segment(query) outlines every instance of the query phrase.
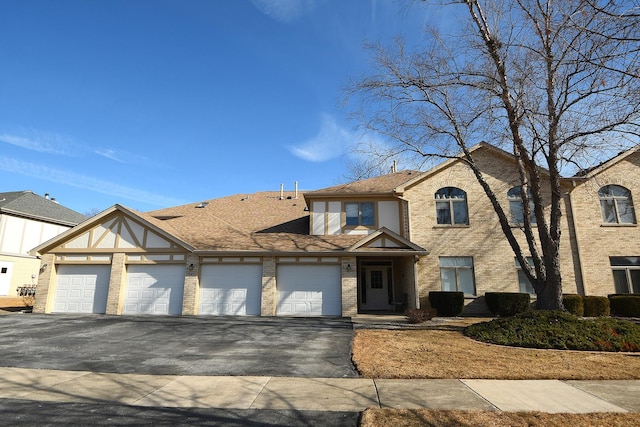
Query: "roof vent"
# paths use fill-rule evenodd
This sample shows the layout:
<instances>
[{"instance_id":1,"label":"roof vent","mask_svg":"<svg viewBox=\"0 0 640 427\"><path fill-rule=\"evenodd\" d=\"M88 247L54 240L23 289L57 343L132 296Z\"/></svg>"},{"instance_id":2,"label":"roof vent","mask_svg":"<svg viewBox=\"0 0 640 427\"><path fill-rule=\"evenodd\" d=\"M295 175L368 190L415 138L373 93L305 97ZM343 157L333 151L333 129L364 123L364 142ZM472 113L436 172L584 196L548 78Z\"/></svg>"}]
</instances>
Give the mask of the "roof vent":
<instances>
[{"instance_id":1,"label":"roof vent","mask_svg":"<svg viewBox=\"0 0 640 427\"><path fill-rule=\"evenodd\" d=\"M204 208L210 203L208 202L202 202L200 203L194 207L198 208Z\"/></svg>"}]
</instances>

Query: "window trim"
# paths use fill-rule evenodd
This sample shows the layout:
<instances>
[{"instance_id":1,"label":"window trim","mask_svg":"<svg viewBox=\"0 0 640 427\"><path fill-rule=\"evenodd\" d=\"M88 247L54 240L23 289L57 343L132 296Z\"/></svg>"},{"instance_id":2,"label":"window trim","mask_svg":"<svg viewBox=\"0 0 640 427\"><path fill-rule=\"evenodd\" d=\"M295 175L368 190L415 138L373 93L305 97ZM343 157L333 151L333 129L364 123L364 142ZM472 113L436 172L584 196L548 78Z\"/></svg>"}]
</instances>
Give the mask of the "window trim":
<instances>
[{"instance_id":1,"label":"window trim","mask_svg":"<svg viewBox=\"0 0 640 427\"><path fill-rule=\"evenodd\" d=\"M637 225L637 220L635 212L635 208L631 192L628 188L617 184L609 184L601 187L598 191L598 195L603 226L632 226ZM618 206L618 201L621 200L627 201L631 207L631 214L633 218L631 222L621 222L620 214L620 210ZM608 222L605 217L605 213L603 205L603 201L611 201L615 215L614 222ZM626 195L622 196L610 195L603 195L603 190L614 187L621 189L625 191Z\"/></svg>"},{"instance_id":2,"label":"window trim","mask_svg":"<svg viewBox=\"0 0 640 427\"><path fill-rule=\"evenodd\" d=\"M459 270L470 270L473 290L473 293L464 293L465 297L477 297L477 290L475 276L475 264L473 256L439 256L439 267L441 290L444 291L444 285L442 279L442 273L443 269L454 270L455 274L456 288L456 292L465 292L460 290ZM442 260L451 258L463 258L471 260L471 266L442 266Z\"/></svg>"},{"instance_id":3,"label":"window trim","mask_svg":"<svg viewBox=\"0 0 640 427\"><path fill-rule=\"evenodd\" d=\"M377 210L375 201L344 201L343 204L342 210L344 217L342 222L344 227L352 229L361 228L375 228L377 223ZM371 204L373 212L372 213L373 220L372 224L362 224L362 204ZM347 224L347 219L349 218L347 215L347 205L351 205L357 205L358 209L358 224Z\"/></svg>"},{"instance_id":4,"label":"window trim","mask_svg":"<svg viewBox=\"0 0 640 427\"><path fill-rule=\"evenodd\" d=\"M434 201L436 212L436 227L468 227L470 224L467 196L467 192L458 187L450 186L439 188L434 194ZM450 223L442 223L438 222L439 218L438 211L438 203L444 203L445 201L448 205ZM466 221L463 223L455 223L455 212L454 203L463 204L465 211ZM438 199L438 193L444 190L457 190L462 193L463 198L455 198L447 195L443 195Z\"/></svg>"},{"instance_id":5,"label":"window trim","mask_svg":"<svg viewBox=\"0 0 640 427\"><path fill-rule=\"evenodd\" d=\"M614 291L617 293L621 293L636 294L640 293L640 283L638 283L638 292L634 292L634 286L633 281L631 275L631 271L640 271L640 263L635 264L631 263L627 264L623 262L619 262L613 261L625 258L635 258L640 260L640 257L621 257L613 256L609 257L610 261L610 265L614 281ZM618 292L618 288L616 290L615 271L625 271L626 283L628 292Z\"/></svg>"},{"instance_id":6,"label":"window trim","mask_svg":"<svg viewBox=\"0 0 640 427\"><path fill-rule=\"evenodd\" d=\"M518 260L514 256L514 261L517 274L518 286L518 291L521 293L528 293L532 296L536 296L535 288L534 288L532 283L528 279L528 278L524 272L524 270ZM520 286L520 274L523 274L529 283L529 284L533 292L523 292ZM533 258L530 256L526 256L525 259L527 263L531 266L533 266Z\"/></svg>"},{"instance_id":7,"label":"window trim","mask_svg":"<svg viewBox=\"0 0 640 427\"><path fill-rule=\"evenodd\" d=\"M522 185L518 185L510 188L507 192L507 198L509 205L509 223L514 227L520 227L524 225L524 215L523 202L522 198L520 194L522 191ZM530 189L528 189L529 195L530 223L532 227L537 227L537 218L535 212L535 205L533 201ZM521 222L514 221L513 209L512 208L512 203L514 203L517 202L521 208L522 218ZM516 189L519 189L518 195L510 195L509 193Z\"/></svg>"}]
</instances>

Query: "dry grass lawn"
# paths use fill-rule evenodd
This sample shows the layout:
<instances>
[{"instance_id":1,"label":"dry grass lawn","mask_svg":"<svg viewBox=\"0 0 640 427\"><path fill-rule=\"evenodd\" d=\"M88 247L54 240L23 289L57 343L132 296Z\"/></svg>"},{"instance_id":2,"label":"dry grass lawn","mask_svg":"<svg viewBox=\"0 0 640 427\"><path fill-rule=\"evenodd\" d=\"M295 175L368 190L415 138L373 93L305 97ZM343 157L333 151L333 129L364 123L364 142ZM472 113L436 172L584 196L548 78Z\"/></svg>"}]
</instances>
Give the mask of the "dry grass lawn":
<instances>
[{"instance_id":1,"label":"dry grass lawn","mask_svg":"<svg viewBox=\"0 0 640 427\"><path fill-rule=\"evenodd\" d=\"M534 413L488 412L416 410L386 409L367 409L362 415L360 427L376 427L383 426L406 427L423 427L427 426L448 427L470 426L515 427L535 427L539 426L552 427L575 427L579 426L600 427L634 427L638 425L638 414L556 414Z\"/></svg>"},{"instance_id":2,"label":"dry grass lawn","mask_svg":"<svg viewBox=\"0 0 640 427\"><path fill-rule=\"evenodd\" d=\"M454 321L428 322L429 328L417 330L373 330L361 329L356 331L353 344L353 360L363 376L369 378L507 379L585 379L596 380L619 379L640 379L640 354L625 354L512 348L477 342L465 337L462 333L464 326L483 319L458 319ZM435 426L440 427L490 427L514 426L533 427L541 426L564 427L588 426L593 427L634 427L640 425L640 415L635 413L550 414L533 412L527 413L436 410L367 409L361 418L360 427L396 426L401 427Z\"/></svg>"},{"instance_id":3,"label":"dry grass lawn","mask_svg":"<svg viewBox=\"0 0 640 427\"><path fill-rule=\"evenodd\" d=\"M423 378L446 379L572 379L594 380L640 379L640 354L543 350L506 347L477 342L462 335L463 327L475 320L463 320L434 323L429 329L411 330L374 330L360 329L355 332L353 344L353 360L361 374L368 378Z\"/></svg>"}]
</instances>

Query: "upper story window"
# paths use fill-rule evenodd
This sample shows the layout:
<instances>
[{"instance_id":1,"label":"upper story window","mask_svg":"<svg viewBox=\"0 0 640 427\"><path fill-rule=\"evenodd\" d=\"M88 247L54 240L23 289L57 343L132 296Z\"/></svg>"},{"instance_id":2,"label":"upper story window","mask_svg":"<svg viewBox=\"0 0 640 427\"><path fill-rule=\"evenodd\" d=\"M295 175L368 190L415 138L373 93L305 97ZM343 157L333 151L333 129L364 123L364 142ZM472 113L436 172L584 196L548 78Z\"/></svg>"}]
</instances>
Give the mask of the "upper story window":
<instances>
[{"instance_id":1,"label":"upper story window","mask_svg":"<svg viewBox=\"0 0 640 427\"><path fill-rule=\"evenodd\" d=\"M375 225L374 204L373 202L361 202L359 203L352 202L348 203L345 203L346 225L349 226L371 226Z\"/></svg>"},{"instance_id":2,"label":"upper story window","mask_svg":"<svg viewBox=\"0 0 640 427\"><path fill-rule=\"evenodd\" d=\"M437 224L450 225L468 225L469 222L466 197L466 193L462 190L454 187L446 187L438 190L435 194L436 212Z\"/></svg>"},{"instance_id":3,"label":"upper story window","mask_svg":"<svg viewBox=\"0 0 640 427\"><path fill-rule=\"evenodd\" d=\"M522 186L517 186L510 189L507 193L507 197L509 202L510 218L512 224L524 224L524 213L522 197ZM533 225L537 224L537 221L534 210L534 206L530 191L528 193L529 199L530 219L530 223Z\"/></svg>"},{"instance_id":4,"label":"upper story window","mask_svg":"<svg viewBox=\"0 0 640 427\"><path fill-rule=\"evenodd\" d=\"M609 185L602 187L598 192L604 223L621 224L635 224L636 220L630 191L621 186L615 185Z\"/></svg>"}]
</instances>

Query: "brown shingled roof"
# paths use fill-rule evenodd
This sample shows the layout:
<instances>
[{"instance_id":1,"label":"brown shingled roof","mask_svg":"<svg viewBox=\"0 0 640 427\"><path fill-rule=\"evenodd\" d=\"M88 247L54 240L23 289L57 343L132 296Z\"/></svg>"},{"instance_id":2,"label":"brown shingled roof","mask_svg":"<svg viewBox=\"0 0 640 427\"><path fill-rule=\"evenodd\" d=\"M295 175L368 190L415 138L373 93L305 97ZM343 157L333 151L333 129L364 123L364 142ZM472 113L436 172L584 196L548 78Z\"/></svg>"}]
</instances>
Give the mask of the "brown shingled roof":
<instances>
[{"instance_id":1,"label":"brown shingled roof","mask_svg":"<svg viewBox=\"0 0 640 427\"><path fill-rule=\"evenodd\" d=\"M395 188L417 177L422 172L416 171L402 171L395 173L385 175L334 186L305 193L305 197L309 196L311 197L323 195L328 195L363 194L392 194Z\"/></svg>"},{"instance_id":2,"label":"brown shingled roof","mask_svg":"<svg viewBox=\"0 0 640 427\"><path fill-rule=\"evenodd\" d=\"M309 236L309 216L304 198L300 197L296 199L294 193L287 192L281 201L279 192L260 192L247 195L237 195L148 212L146 215L154 218L154 223L163 228L167 226L174 230L174 234L201 251L251 251L306 252L343 250L358 240L358 236Z\"/></svg>"}]
</instances>

